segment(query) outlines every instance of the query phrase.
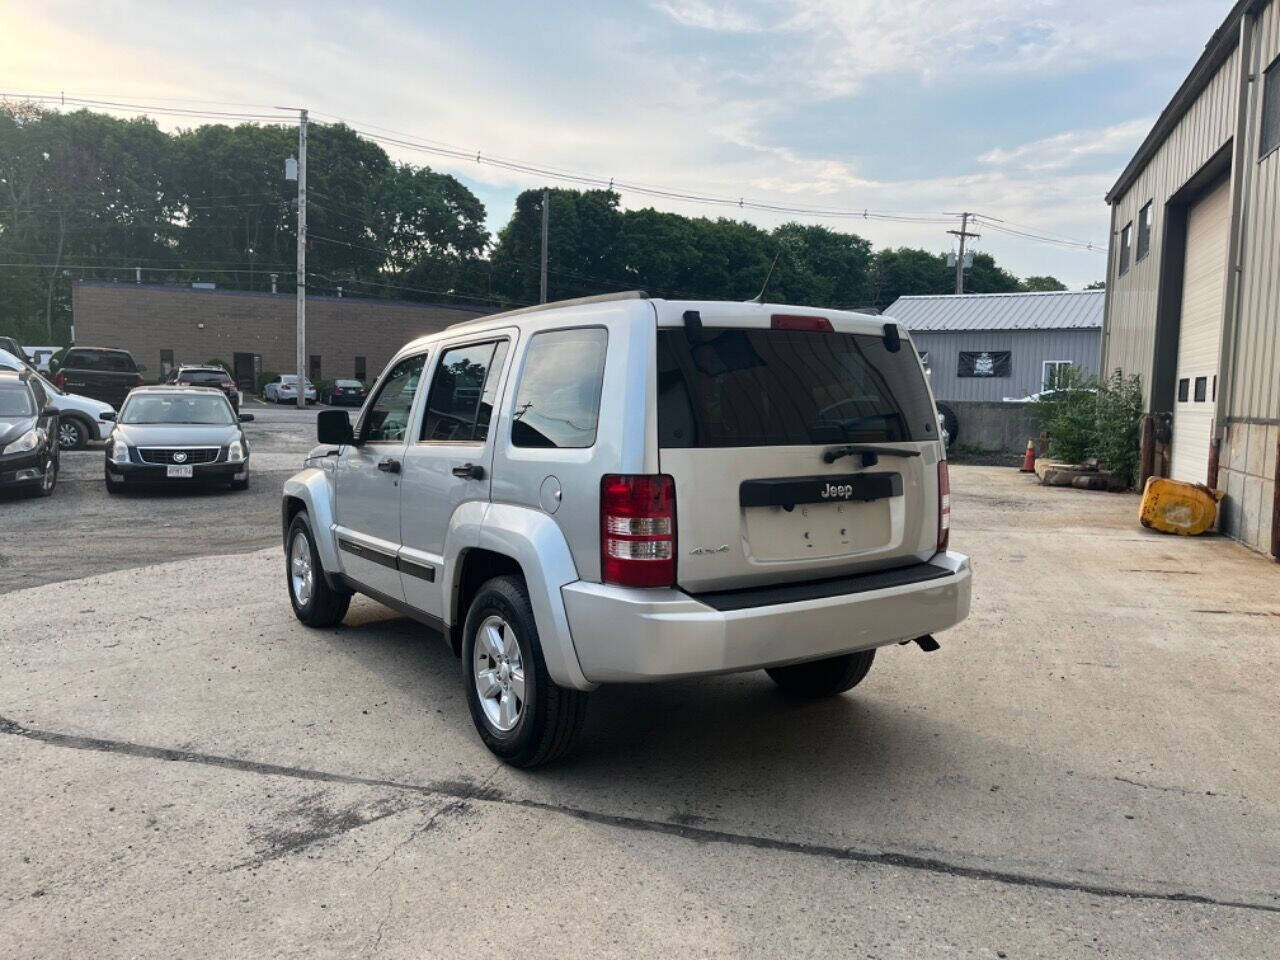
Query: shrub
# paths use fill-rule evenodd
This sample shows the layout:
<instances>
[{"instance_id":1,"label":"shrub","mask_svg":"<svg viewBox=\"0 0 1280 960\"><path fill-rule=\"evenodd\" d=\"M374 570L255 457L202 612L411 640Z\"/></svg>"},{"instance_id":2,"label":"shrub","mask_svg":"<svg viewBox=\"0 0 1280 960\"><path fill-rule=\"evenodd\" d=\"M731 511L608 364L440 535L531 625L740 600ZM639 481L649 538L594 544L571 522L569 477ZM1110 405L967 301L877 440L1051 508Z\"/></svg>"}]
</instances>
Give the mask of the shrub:
<instances>
[{"instance_id":1,"label":"shrub","mask_svg":"<svg viewBox=\"0 0 1280 960\"><path fill-rule=\"evenodd\" d=\"M1074 365L1058 373L1057 387L1053 392L1042 394L1036 401L1040 414L1040 421L1050 438L1050 453L1054 458L1070 463L1079 463L1095 455L1097 388L1093 380L1082 375Z\"/></svg>"},{"instance_id":2,"label":"shrub","mask_svg":"<svg viewBox=\"0 0 1280 960\"><path fill-rule=\"evenodd\" d=\"M1143 397L1139 375L1125 377L1118 368L1100 388L1097 399L1095 454L1098 458L1126 488L1133 486L1138 474L1140 454L1140 426L1143 413Z\"/></svg>"},{"instance_id":3,"label":"shrub","mask_svg":"<svg viewBox=\"0 0 1280 960\"><path fill-rule=\"evenodd\" d=\"M280 374L274 371L262 371L257 378L257 394L262 395L267 383L277 378Z\"/></svg>"}]
</instances>

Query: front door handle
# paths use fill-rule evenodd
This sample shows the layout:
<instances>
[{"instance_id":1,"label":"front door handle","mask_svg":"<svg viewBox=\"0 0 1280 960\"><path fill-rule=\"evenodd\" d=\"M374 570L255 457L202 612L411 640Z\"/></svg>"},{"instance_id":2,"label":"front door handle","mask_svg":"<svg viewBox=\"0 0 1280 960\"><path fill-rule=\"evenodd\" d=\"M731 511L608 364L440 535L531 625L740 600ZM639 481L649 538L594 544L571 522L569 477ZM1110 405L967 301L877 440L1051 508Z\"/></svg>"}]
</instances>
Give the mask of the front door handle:
<instances>
[{"instance_id":1,"label":"front door handle","mask_svg":"<svg viewBox=\"0 0 1280 960\"><path fill-rule=\"evenodd\" d=\"M391 473L399 473L401 470L401 464L399 460L389 457L385 457L378 462L377 467L380 471Z\"/></svg>"},{"instance_id":2,"label":"front door handle","mask_svg":"<svg viewBox=\"0 0 1280 960\"><path fill-rule=\"evenodd\" d=\"M485 472L483 466L466 463L452 468L452 474L457 477L467 479L480 480L484 478Z\"/></svg>"}]
</instances>

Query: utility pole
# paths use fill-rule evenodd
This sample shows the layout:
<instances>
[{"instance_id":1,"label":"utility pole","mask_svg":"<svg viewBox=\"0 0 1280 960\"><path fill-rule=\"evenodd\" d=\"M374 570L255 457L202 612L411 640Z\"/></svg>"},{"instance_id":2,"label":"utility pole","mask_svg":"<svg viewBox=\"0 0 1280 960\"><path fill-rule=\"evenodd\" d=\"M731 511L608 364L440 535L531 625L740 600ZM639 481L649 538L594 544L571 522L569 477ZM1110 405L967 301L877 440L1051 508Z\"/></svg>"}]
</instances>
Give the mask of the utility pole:
<instances>
[{"instance_id":1,"label":"utility pole","mask_svg":"<svg viewBox=\"0 0 1280 960\"><path fill-rule=\"evenodd\" d=\"M306 109L300 109L298 172L297 269L296 343L297 407L305 410L306 405L305 374L306 347L305 342L306 312L306 217L307 208L306 179L307 135L308 113Z\"/></svg>"},{"instance_id":2,"label":"utility pole","mask_svg":"<svg viewBox=\"0 0 1280 960\"><path fill-rule=\"evenodd\" d=\"M964 293L964 259L966 239L970 237L979 238L981 234L967 231L967 221L973 214L967 212L960 213L962 221L960 230L949 230L948 233L959 237L959 253L956 260L955 293L959 295Z\"/></svg>"},{"instance_id":3,"label":"utility pole","mask_svg":"<svg viewBox=\"0 0 1280 960\"><path fill-rule=\"evenodd\" d=\"M544 188L542 199L541 244L540 293L540 303L547 303L547 280L549 225L549 190Z\"/></svg>"}]
</instances>

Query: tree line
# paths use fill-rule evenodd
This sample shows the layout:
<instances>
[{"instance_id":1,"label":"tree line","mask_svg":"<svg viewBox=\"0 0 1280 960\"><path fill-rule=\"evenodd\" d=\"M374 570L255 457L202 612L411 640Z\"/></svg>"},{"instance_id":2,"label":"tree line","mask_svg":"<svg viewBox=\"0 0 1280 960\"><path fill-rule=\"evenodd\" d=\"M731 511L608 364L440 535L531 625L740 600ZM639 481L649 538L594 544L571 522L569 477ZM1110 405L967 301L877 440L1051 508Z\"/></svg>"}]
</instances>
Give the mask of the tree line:
<instances>
[{"instance_id":1,"label":"tree line","mask_svg":"<svg viewBox=\"0 0 1280 960\"><path fill-rule=\"evenodd\" d=\"M211 282L228 289L294 291L297 185L284 179L284 159L296 155L297 129L288 126L212 124L166 134L150 118L121 119L89 111L61 113L22 103L0 103L0 332L27 342L68 342L72 284L78 279L162 282ZM787 223L770 230L729 218L696 218L649 209L623 210L617 192L550 189L549 299L559 299L641 288L656 296L743 300L757 295L772 265L769 299L799 304L884 308L903 294L949 293L955 285L944 253L904 247L874 251L865 238L816 225ZM507 225L491 237L483 203L455 177L395 160L344 124L312 124L308 140L308 290L314 293L479 304L499 307L538 301L543 190L522 191ZM1018 278L980 251L967 274L966 289L977 293L1066 288L1053 277Z\"/></svg>"}]
</instances>

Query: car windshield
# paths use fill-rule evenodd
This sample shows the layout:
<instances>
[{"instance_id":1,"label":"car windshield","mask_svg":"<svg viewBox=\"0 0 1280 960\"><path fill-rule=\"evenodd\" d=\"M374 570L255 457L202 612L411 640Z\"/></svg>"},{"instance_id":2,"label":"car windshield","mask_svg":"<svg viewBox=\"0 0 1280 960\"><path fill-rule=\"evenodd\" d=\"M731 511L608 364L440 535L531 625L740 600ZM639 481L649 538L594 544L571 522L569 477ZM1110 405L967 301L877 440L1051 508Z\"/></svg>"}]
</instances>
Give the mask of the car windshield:
<instances>
[{"instance_id":1,"label":"car windshield","mask_svg":"<svg viewBox=\"0 0 1280 960\"><path fill-rule=\"evenodd\" d=\"M23 419L34 415L34 409L29 390L23 385L5 385L0 387L0 419Z\"/></svg>"},{"instance_id":2,"label":"car windshield","mask_svg":"<svg viewBox=\"0 0 1280 960\"><path fill-rule=\"evenodd\" d=\"M187 371L180 373L179 382L197 385L221 385L230 381L229 375L221 371Z\"/></svg>"},{"instance_id":3,"label":"car windshield","mask_svg":"<svg viewBox=\"0 0 1280 960\"><path fill-rule=\"evenodd\" d=\"M127 401L119 417L119 422L126 425L165 424L230 425L235 422L231 409L226 400L219 396L187 396L170 394L166 395L135 395Z\"/></svg>"}]
</instances>

